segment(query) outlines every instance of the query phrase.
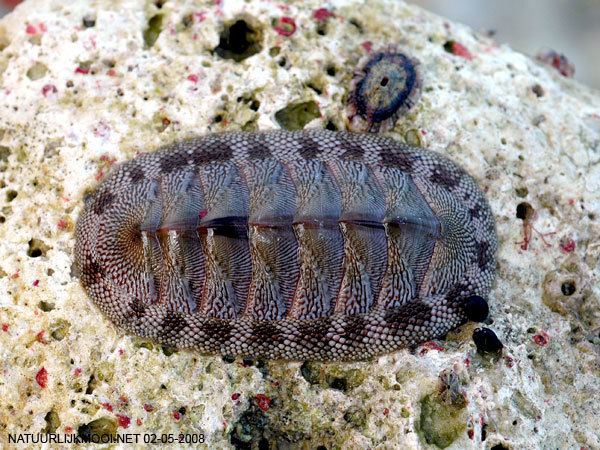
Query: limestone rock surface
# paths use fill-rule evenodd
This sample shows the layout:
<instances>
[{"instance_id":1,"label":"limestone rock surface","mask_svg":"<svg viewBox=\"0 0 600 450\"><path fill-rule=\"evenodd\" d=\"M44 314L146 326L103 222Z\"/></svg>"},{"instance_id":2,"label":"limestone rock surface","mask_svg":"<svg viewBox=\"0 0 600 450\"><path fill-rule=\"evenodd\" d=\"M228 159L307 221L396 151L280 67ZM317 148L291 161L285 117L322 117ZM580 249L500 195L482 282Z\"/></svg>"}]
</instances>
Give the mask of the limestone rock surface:
<instances>
[{"instance_id":1,"label":"limestone rock surface","mask_svg":"<svg viewBox=\"0 0 600 450\"><path fill-rule=\"evenodd\" d=\"M600 94L480 33L399 1L272 2L268 1L27 0L0 22L0 442L7 445L26 433L54 433L61 439L102 435L142 441L165 435L184 444L226 448L520 448L600 448L600 286ZM497 220L500 248L497 256L498 276L490 297L492 328L505 346L501 354L479 355L470 337L476 325L466 325L443 340L424 344L413 353L402 351L367 362L340 364L235 360L161 347L119 332L91 303L72 272L74 227L85 196L114 164L186 136L213 131L306 127L347 129L346 103L355 68L367 52L393 45L421 61L422 97L390 132L404 140L440 151L464 166L485 189Z\"/></svg>"}]
</instances>

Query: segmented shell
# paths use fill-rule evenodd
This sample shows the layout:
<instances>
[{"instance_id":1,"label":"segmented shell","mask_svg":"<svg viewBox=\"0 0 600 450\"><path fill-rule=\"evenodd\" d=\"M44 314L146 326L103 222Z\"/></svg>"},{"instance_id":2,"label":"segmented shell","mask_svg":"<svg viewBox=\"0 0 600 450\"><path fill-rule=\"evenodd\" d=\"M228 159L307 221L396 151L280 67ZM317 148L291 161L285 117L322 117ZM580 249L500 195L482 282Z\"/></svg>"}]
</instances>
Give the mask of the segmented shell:
<instances>
[{"instance_id":1,"label":"segmented shell","mask_svg":"<svg viewBox=\"0 0 600 450\"><path fill-rule=\"evenodd\" d=\"M445 157L427 150L407 147L391 139L375 135L313 131L214 134L178 142L120 165L90 196L78 221L75 257L83 286L100 309L116 324L133 333L176 347L193 347L202 352L284 359L360 360L442 336L467 320L466 299L487 295L493 278L496 235L488 204L470 176Z\"/></svg>"}]
</instances>

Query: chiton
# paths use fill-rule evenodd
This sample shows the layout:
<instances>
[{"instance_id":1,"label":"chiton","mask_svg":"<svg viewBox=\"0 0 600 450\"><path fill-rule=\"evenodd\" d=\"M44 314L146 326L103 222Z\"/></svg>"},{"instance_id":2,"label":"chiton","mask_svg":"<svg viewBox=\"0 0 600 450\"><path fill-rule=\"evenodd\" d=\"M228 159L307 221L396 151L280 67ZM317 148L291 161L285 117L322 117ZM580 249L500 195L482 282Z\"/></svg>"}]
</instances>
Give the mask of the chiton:
<instances>
[{"instance_id":1,"label":"chiton","mask_svg":"<svg viewBox=\"0 0 600 450\"><path fill-rule=\"evenodd\" d=\"M117 167L88 198L77 225L75 259L82 284L93 301L117 325L134 334L180 348L194 348L203 353L300 360L358 360L438 338L468 320L482 320L487 314L486 298L493 279L497 243L494 222L486 199L469 174L445 157L425 149L409 147L381 135L310 130L212 134L178 142L154 152L143 154Z\"/></svg>"}]
</instances>

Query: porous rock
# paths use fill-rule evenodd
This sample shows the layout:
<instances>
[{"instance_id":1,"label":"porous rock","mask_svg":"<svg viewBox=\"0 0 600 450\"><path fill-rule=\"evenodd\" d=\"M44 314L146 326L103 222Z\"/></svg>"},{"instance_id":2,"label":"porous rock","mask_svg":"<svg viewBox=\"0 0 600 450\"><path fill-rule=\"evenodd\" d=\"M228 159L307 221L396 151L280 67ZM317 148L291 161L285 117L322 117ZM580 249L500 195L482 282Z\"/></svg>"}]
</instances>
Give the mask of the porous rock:
<instances>
[{"instance_id":1,"label":"porous rock","mask_svg":"<svg viewBox=\"0 0 600 450\"><path fill-rule=\"evenodd\" d=\"M600 448L600 434L594 409L600 401L599 355L600 159L600 94L473 30L398 1L357 2L337 0L326 4L311 0L283 5L265 1L70 1L27 0L0 21L0 358L0 443L19 433L91 431L90 424L109 423L119 435L180 433L215 447L240 446L374 447L429 448L442 445L451 448ZM335 369L302 371L302 363L228 361L184 351L164 351L157 345L124 335L102 316L86 296L72 268L73 227L87 194L115 163L185 136L212 131L279 128L275 113L302 103L318 107L300 126L347 129L346 102L355 67L369 51L391 44L408 49L422 63L422 98L389 132L446 154L473 174L486 192L497 221L499 239L498 276L489 299L490 317L487 322L505 346L501 358L493 362L478 355L470 337L476 325L470 323L443 340L366 362L336 365ZM438 375L449 368L466 373L460 392L466 402L451 433L443 430L423 405L436 401ZM525 220L516 218L516 206L526 201L536 212ZM422 430L425 423L438 435L450 438L432 439ZM349 387L347 373L359 374L361 382Z\"/></svg>"}]
</instances>

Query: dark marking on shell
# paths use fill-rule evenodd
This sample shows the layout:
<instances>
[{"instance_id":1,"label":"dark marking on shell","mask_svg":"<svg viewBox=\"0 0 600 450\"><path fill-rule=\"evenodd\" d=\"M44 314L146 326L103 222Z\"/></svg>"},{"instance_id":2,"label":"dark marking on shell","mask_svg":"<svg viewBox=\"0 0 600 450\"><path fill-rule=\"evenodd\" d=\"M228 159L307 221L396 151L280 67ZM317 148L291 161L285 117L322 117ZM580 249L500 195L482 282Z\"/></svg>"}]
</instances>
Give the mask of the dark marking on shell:
<instances>
[{"instance_id":1,"label":"dark marking on shell","mask_svg":"<svg viewBox=\"0 0 600 450\"><path fill-rule=\"evenodd\" d=\"M138 300L140 299L133 299L128 305L130 313L127 317L130 319L138 319L144 316L144 315L146 311L146 307Z\"/></svg>"},{"instance_id":2,"label":"dark marking on shell","mask_svg":"<svg viewBox=\"0 0 600 450\"><path fill-rule=\"evenodd\" d=\"M168 153L163 155L160 159L159 163L162 173L169 174L177 170L180 170L188 165L186 155L176 152L178 153Z\"/></svg>"},{"instance_id":3,"label":"dark marking on shell","mask_svg":"<svg viewBox=\"0 0 600 450\"><path fill-rule=\"evenodd\" d=\"M366 149L362 146L361 146L359 142L356 142L350 139L344 140L344 146L345 150L342 156L342 158L350 160L360 160L363 156Z\"/></svg>"},{"instance_id":4,"label":"dark marking on shell","mask_svg":"<svg viewBox=\"0 0 600 450\"><path fill-rule=\"evenodd\" d=\"M480 269L486 269L491 260L489 249L489 243L485 241L476 244L477 250L477 262Z\"/></svg>"},{"instance_id":5,"label":"dark marking on shell","mask_svg":"<svg viewBox=\"0 0 600 450\"><path fill-rule=\"evenodd\" d=\"M220 319L216 319L213 321L208 321L203 325L202 329L203 333L207 336L214 337L215 340L219 340L221 342L226 342L230 340L233 336L234 327L233 323L225 320Z\"/></svg>"},{"instance_id":6,"label":"dark marking on shell","mask_svg":"<svg viewBox=\"0 0 600 450\"><path fill-rule=\"evenodd\" d=\"M249 146L248 151L248 155L249 159L253 160L257 160L269 158L271 155L269 148L262 142L256 140L252 138L248 139Z\"/></svg>"},{"instance_id":7,"label":"dark marking on shell","mask_svg":"<svg viewBox=\"0 0 600 450\"><path fill-rule=\"evenodd\" d=\"M160 325L161 335L166 338L171 339L176 336L182 331L186 329L187 324L184 316L180 313L173 312L166 315Z\"/></svg>"},{"instance_id":8,"label":"dark marking on shell","mask_svg":"<svg viewBox=\"0 0 600 450\"><path fill-rule=\"evenodd\" d=\"M129 170L129 175L132 182L132 183L137 184L142 181L144 180L145 176L144 170L138 166L137 165L133 165Z\"/></svg>"},{"instance_id":9,"label":"dark marking on shell","mask_svg":"<svg viewBox=\"0 0 600 450\"><path fill-rule=\"evenodd\" d=\"M447 188L453 188L458 185L459 181L459 176L453 171L444 165L436 164L433 168L432 175L430 179L433 183L439 184Z\"/></svg>"},{"instance_id":10,"label":"dark marking on shell","mask_svg":"<svg viewBox=\"0 0 600 450\"><path fill-rule=\"evenodd\" d=\"M83 282L87 284L91 285L99 283L102 279L105 272L101 265L94 261L85 261L83 264L81 276Z\"/></svg>"},{"instance_id":11,"label":"dark marking on shell","mask_svg":"<svg viewBox=\"0 0 600 450\"><path fill-rule=\"evenodd\" d=\"M252 333L252 339L258 342L265 342L270 341L274 343L279 341L281 338L279 331L275 323L268 321L258 321L253 323L251 327Z\"/></svg>"},{"instance_id":12,"label":"dark marking on shell","mask_svg":"<svg viewBox=\"0 0 600 450\"><path fill-rule=\"evenodd\" d=\"M396 167L408 173L412 172L413 168L414 159L408 154L404 152L399 152L394 148L390 147L388 148L384 148L380 156L381 160L381 164L387 167Z\"/></svg>"},{"instance_id":13,"label":"dark marking on shell","mask_svg":"<svg viewBox=\"0 0 600 450\"><path fill-rule=\"evenodd\" d=\"M115 195L108 190L101 190L96 196L93 202L92 210L95 214L100 215L104 213L106 209L110 207L115 199Z\"/></svg>"},{"instance_id":14,"label":"dark marking on shell","mask_svg":"<svg viewBox=\"0 0 600 450\"><path fill-rule=\"evenodd\" d=\"M475 219L479 218L481 213L479 205L476 205L469 209L469 213L472 219Z\"/></svg>"},{"instance_id":15,"label":"dark marking on shell","mask_svg":"<svg viewBox=\"0 0 600 450\"><path fill-rule=\"evenodd\" d=\"M192 156L193 164L196 165L201 165L210 163L227 161L233 158L233 148L226 143L219 145L215 145L212 141L206 147L198 148L195 151Z\"/></svg>"},{"instance_id":16,"label":"dark marking on shell","mask_svg":"<svg viewBox=\"0 0 600 450\"><path fill-rule=\"evenodd\" d=\"M321 151L319 146L317 142L310 138L301 141L300 144L299 154L305 159L313 159L317 157Z\"/></svg>"}]
</instances>

